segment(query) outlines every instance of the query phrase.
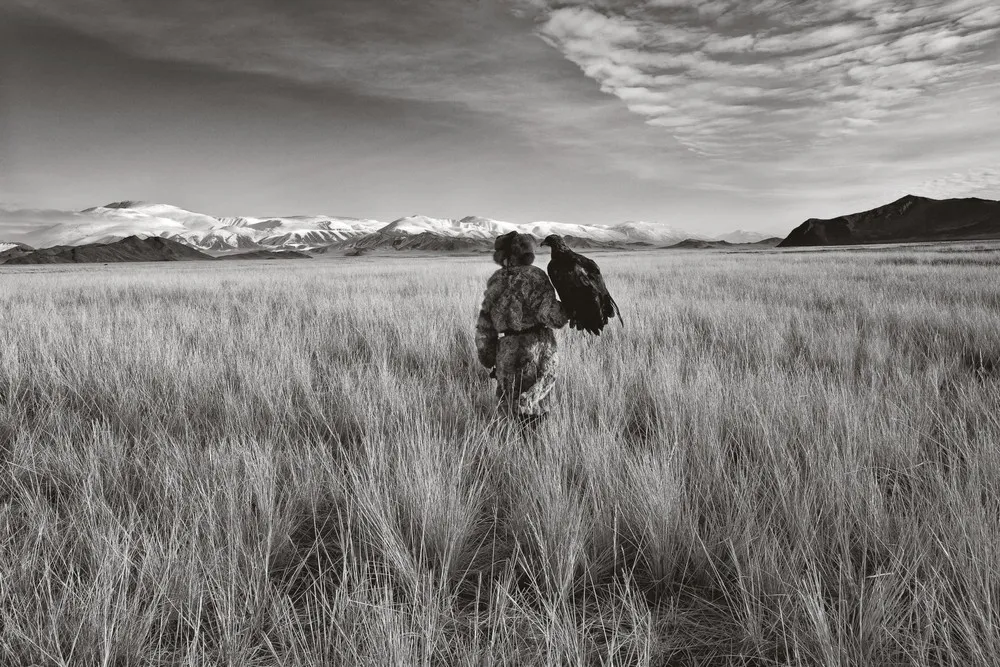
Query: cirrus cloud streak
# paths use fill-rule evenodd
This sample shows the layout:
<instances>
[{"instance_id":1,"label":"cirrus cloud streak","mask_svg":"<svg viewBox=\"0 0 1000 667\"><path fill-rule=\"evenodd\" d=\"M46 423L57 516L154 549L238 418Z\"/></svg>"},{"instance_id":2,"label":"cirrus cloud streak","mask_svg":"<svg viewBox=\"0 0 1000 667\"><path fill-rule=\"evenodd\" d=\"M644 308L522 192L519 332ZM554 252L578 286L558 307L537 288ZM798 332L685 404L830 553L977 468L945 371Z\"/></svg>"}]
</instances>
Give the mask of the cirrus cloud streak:
<instances>
[{"instance_id":1,"label":"cirrus cloud streak","mask_svg":"<svg viewBox=\"0 0 1000 667\"><path fill-rule=\"evenodd\" d=\"M736 157L756 154L763 146L773 153L794 152L838 142L882 123L905 122L929 95L946 95L956 87L996 79L985 67L995 64L1000 33L1000 9L989 0L943 0L935 3L894 0L809 0L793 3L772 0L695 2L686 0L653 0L643 3L580 2L572 4L529 1L537 16L540 36L600 85L601 90L616 97L651 125L664 128L691 151L707 157ZM983 93L996 99L996 86Z\"/></svg>"}]
</instances>

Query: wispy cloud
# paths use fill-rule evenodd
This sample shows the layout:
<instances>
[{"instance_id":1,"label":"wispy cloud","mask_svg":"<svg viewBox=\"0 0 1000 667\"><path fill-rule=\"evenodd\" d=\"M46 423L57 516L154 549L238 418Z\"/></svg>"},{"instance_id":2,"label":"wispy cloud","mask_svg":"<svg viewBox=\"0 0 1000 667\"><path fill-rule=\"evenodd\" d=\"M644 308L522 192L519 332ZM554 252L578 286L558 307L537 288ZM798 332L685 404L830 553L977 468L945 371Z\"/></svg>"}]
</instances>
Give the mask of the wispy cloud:
<instances>
[{"instance_id":1,"label":"wispy cloud","mask_svg":"<svg viewBox=\"0 0 1000 667\"><path fill-rule=\"evenodd\" d=\"M991 195L1000 190L1000 166L989 166L952 173L942 177L926 181L915 188L915 193L933 197L975 196L981 194Z\"/></svg>"},{"instance_id":2,"label":"wispy cloud","mask_svg":"<svg viewBox=\"0 0 1000 667\"><path fill-rule=\"evenodd\" d=\"M792 3L775 0L649 0L645 3L579 2L573 4L533 1L527 3L536 13L541 37L572 61L605 92L619 97L632 111L673 134L680 143L702 156L729 158L757 154L763 148L775 153L800 151L864 133L866 129L902 116L923 98L983 77L982 67L994 58L1000 34L1000 9L990 0L941 0L933 3L896 0L808 0Z\"/></svg>"}]
</instances>

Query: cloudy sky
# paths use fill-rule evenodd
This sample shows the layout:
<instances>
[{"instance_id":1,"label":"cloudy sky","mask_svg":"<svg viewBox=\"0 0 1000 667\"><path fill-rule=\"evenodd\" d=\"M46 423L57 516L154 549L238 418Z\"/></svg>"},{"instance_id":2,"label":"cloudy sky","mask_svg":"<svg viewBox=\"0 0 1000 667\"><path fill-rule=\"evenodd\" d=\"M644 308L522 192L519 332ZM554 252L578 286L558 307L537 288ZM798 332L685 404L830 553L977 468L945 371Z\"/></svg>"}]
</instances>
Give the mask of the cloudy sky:
<instances>
[{"instance_id":1,"label":"cloudy sky","mask_svg":"<svg viewBox=\"0 0 1000 667\"><path fill-rule=\"evenodd\" d=\"M807 217L828 217L881 205L904 195L1000 197L1000 6L993 0L474 0L0 0L0 208L77 209L126 198L158 201L217 215L321 213L390 219L413 213L452 218L473 214L520 222L544 219L594 224L649 219L709 233L741 228L786 231Z\"/></svg>"}]
</instances>

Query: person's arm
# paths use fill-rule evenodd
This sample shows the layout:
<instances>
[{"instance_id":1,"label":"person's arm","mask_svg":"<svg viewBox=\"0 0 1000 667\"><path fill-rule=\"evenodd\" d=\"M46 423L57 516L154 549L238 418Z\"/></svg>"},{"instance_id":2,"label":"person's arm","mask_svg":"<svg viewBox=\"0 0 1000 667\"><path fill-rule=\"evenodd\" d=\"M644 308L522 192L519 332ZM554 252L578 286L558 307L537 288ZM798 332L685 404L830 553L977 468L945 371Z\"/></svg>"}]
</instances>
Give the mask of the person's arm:
<instances>
[{"instance_id":1,"label":"person's arm","mask_svg":"<svg viewBox=\"0 0 1000 667\"><path fill-rule=\"evenodd\" d=\"M568 318L562 303L558 299L556 291L546 275L542 272L536 290L536 308L537 318L539 323L552 328L560 328L566 325Z\"/></svg>"},{"instance_id":2,"label":"person's arm","mask_svg":"<svg viewBox=\"0 0 1000 667\"><path fill-rule=\"evenodd\" d=\"M493 277L489 280L476 324L476 332L475 339L478 359L485 368L492 369L496 364L496 358L498 339L498 334L492 320L491 311L494 299L495 281Z\"/></svg>"}]
</instances>

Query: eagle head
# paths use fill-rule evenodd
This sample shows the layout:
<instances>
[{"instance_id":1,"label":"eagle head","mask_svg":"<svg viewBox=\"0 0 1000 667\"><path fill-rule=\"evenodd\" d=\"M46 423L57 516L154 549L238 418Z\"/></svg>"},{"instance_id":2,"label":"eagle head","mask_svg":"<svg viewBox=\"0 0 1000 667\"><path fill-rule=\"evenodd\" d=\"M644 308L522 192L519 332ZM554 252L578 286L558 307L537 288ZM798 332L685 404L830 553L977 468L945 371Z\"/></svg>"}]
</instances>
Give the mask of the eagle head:
<instances>
[{"instance_id":1,"label":"eagle head","mask_svg":"<svg viewBox=\"0 0 1000 667\"><path fill-rule=\"evenodd\" d=\"M561 236L557 234L550 234L542 241L541 241L540 245L547 246L554 249L559 248L565 247L565 243Z\"/></svg>"}]
</instances>

